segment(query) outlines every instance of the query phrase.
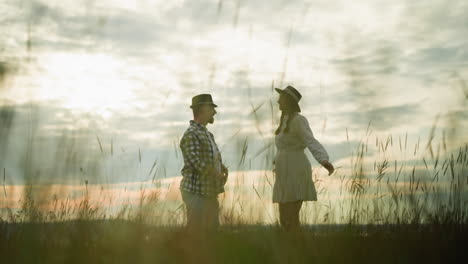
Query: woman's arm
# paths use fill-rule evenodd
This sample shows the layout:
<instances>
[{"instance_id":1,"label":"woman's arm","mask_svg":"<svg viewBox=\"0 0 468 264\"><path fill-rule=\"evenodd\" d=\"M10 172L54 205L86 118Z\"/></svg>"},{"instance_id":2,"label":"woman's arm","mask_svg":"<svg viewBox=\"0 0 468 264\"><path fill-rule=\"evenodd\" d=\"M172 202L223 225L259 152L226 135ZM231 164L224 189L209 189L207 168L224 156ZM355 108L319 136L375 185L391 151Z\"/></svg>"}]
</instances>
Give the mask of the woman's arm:
<instances>
[{"instance_id":1,"label":"woman's arm","mask_svg":"<svg viewBox=\"0 0 468 264\"><path fill-rule=\"evenodd\" d=\"M329 161L329 156L327 152L323 146L314 136L307 119L299 114L295 119L294 126L294 131L302 141L307 147L317 161L322 165L329 171L329 175L333 173L334 169L332 164Z\"/></svg>"}]
</instances>

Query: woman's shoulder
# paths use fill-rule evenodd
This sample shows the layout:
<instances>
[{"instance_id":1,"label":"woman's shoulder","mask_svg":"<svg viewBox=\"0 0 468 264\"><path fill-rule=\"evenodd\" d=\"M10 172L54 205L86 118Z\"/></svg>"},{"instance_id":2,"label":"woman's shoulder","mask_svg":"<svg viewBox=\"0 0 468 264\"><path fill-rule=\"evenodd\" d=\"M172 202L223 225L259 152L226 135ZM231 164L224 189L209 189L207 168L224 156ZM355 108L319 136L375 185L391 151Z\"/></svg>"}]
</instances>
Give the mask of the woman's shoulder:
<instances>
[{"instance_id":1,"label":"woman's shoulder","mask_svg":"<svg viewBox=\"0 0 468 264\"><path fill-rule=\"evenodd\" d=\"M292 122L296 124L305 123L307 123L308 122L306 117L299 113L296 113L293 117L291 121Z\"/></svg>"},{"instance_id":2,"label":"woman's shoulder","mask_svg":"<svg viewBox=\"0 0 468 264\"><path fill-rule=\"evenodd\" d=\"M296 131L300 130L304 130L304 128L308 126L308 122L306 117L299 113L297 113L292 117L291 124L291 128Z\"/></svg>"}]
</instances>

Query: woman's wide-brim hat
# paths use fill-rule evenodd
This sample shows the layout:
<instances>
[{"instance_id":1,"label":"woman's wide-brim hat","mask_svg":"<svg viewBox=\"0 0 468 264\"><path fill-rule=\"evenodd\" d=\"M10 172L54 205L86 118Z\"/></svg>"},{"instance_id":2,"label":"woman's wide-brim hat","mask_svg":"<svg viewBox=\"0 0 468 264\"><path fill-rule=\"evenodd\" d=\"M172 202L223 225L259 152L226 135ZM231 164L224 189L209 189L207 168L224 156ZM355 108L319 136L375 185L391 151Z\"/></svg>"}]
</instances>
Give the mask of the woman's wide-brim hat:
<instances>
[{"instance_id":1,"label":"woman's wide-brim hat","mask_svg":"<svg viewBox=\"0 0 468 264\"><path fill-rule=\"evenodd\" d=\"M192 105L189 107L192 108L202 105L211 105L215 107L217 107L216 103L215 105L214 103L211 95L209 94L201 94L194 96L192 99Z\"/></svg>"},{"instance_id":2,"label":"woman's wide-brim hat","mask_svg":"<svg viewBox=\"0 0 468 264\"><path fill-rule=\"evenodd\" d=\"M289 95L297 104L301 100L302 96L295 88L291 86L287 86L285 89L275 88L276 91L281 94L285 94Z\"/></svg>"}]
</instances>

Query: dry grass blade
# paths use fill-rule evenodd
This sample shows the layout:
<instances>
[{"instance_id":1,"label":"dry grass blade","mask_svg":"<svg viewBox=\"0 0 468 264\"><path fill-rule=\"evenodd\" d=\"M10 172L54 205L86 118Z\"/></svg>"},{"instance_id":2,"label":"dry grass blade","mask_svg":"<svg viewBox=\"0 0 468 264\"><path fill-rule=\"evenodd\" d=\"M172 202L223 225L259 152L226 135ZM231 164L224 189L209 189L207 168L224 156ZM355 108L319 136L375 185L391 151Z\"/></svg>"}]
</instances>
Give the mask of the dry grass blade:
<instances>
[{"instance_id":1,"label":"dry grass blade","mask_svg":"<svg viewBox=\"0 0 468 264\"><path fill-rule=\"evenodd\" d=\"M156 159L153 164L149 172L148 176L150 176L152 172L156 166L158 162L158 159Z\"/></svg>"},{"instance_id":2,"label":"dry grass blade","mask_svg":"<svg viewBox=\"0 0 468 264\"><path fill-rule=\"evenodd\" d=\"M4 167L3 172L3 187L5 200L7 198L6 185L5 187L6 183L6 170Z\"/></svg>"},{"instance_id":3,"label":"dry grass blade","mask_svg":"<svg viewBox=\"0 0 468 264\"><path fill-rule=\"evenodd\" d=\"M247 152L248 146L248 137L246 137L243 143L242 148L241 156L238 164L238 167L241 167L242 164L244 164Z\"/></svg>"},{"instance_id":4,"label":"dry grass blade","mask_svg":"<svg viewBox=\"0 0 468 264\"><path fill-rule=\"evenodd\" d=\"M377 177L378 181L381 181L384 176L385 176L386 170L388 166L388 161L386 160L384 160L381 164L377 165L378 171L378 175Z\"/></svg>"},{"instance_id":5,"label":"dry grass blade","mask_svg":"<svg viewBox=\"0 0 468 264\"><path fill-rule=\"evenodd\" d=\"M269 219L272 223L272 219L262 199L255 186L256 185L252 185L253 188L257 196L260 200L263 207L268 216Z\"/></svg>"},{"instance_id":6,"label":"dry grass blade","mask_svg":"<svg viewBox=\"0 0 468 264\"><path fill-rule=\"evenodd\" d=\"M271 141L266 144L253 155L252 157L255 158L257 157L273 146L274 142Z\"/></svg>"},{"instance_id":7,"label":"dry grass blade","mask_svg":"<svg viewBox=\"0 0 468 264\"><path fill-rule=\"evenodd\" d=\"M140 148L138 148L139 160L140 165L141 163L142 157Z\"/></svg>"},{"instance_id":8,"label":"dry grass blade","mask_svg":"<svg viewBox=\"0 0 468 264\"><path fill-rule=\"evenodd\" d=\"M430 151L431 157L433 159L434 159L434 155L432 146L432 142L435 136L435 131L437 126L438 118L439 120L439 115L437 115L434 122L432 127L431 128L431 129L428 141L426 148L426 149Z\"/></svg>"},{"instance_id":9,"label":"dry grass blade","mask_svg":"<svg viewBox=\"0 0 468 264\"><path fill-rule=\"evenodd\" d=\"M100 140L99 136L96 135L96 138L98 142L100 148L101 154L104 154L103 148Z\"/></svg>"},{"instance_id":10,"label":"dry grass blade","mask_svg":"<svg viewBox=\"0 0 468 264\"><path fill-rule=\"evenodd\" d=\"M263 132L262 132L260 127L261 121L257 113L258 110L262 107L265 102L263 102L256 106L256 107L252 104L251 103L252 111L250 114L253 114L255 119L255 125L258 132L261 136L262 138L264 137Z\"/></svg>"}]
</instances>

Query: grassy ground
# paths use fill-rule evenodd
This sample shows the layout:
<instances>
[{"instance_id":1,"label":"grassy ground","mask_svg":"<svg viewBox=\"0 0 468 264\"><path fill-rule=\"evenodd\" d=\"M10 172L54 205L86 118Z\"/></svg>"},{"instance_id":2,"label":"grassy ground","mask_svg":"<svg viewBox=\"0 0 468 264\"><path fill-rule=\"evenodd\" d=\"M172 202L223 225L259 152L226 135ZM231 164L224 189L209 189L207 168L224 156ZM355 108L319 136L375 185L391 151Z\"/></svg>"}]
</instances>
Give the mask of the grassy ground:
<instances>
[{"instance_id":1,"label":"grassy ground","mask_svg":"<svg viewBox=\"0 0 468 264\"><path fill-rule=\"evenodd\" d=\"M84 183L81 189L58 190L51 187L46 192L34 185L37 169L33 162L34 152L26 152L22 169L25 180L24 191L19 194L19 186L7 185L8 173L4 167L0 204L0 263L240 263L443 263L462 262L467 259L468 229L468 143L448 149L445 134L433 150L435 125L426 144L407 144L407 137L372 137L369 130L356 148L351 148L349 165L341 164L333 175L325 181L314 174L313 178L322 204L303 208L301 221L315 225L304 226L301 232L285 232L278 227L266 224L276 222L274 214L270 215L267 199L271 198L271 182L265 174L264 181L243 181L248 178L238 177L229 191L234 195L222 203L222 228L218 232L199 236L187 233L180 225L184 218L183 206L171 207L171 200L160 193L161 185L155 180L157 173L166 171L166 166L155 161L148 174L155 188L141 189L133 199L135 203L122 202L116 213L109 212L110 196L103 195L93 201L93 190L102 191L104 187L88 183L88 178L111 178L121 172L114 168L99 175L97 168L84 168L77 166L94 159L103 163L107 159L114 159L112 140L109 153L104 152L100 139L96 136L100 152L81 153L82 160L75 160L75 142L65 138L63 149L72 156L56 154L54 173L60 176L72 171L81 173ZM270 170L274 154L274 145L265 141L262 155L247 155L247 139L239 141L239 159L237 171L247 170L247 165L258 156L265 171ZM141 156L139 151L135 162L141 165ZM139 171L129 170L128 175L138 175ZM258 222L265 225L251 225ZM249 207L249 203L258 206Z\"/></svg>"},{"instance_id":2,"label":"grassy ground","mask_svg":"<svg viewBox=\"0 0 468 264\"><path fill-rule=\"evenodd\" d=\"M363 263L438 263L461 262L467 257L466 248L468 240L468 225L430 225L342 226L335 225L323 226L306 226L298 233L286 232L274 226L250 226L222 227L219 232L197 236L188 234L180 227L165 228L124 221L72 221L57 223L22 223L12 224L2 223L0 231L0 253L2 257L2 263Z\"/></svg>"}]
</instances>

